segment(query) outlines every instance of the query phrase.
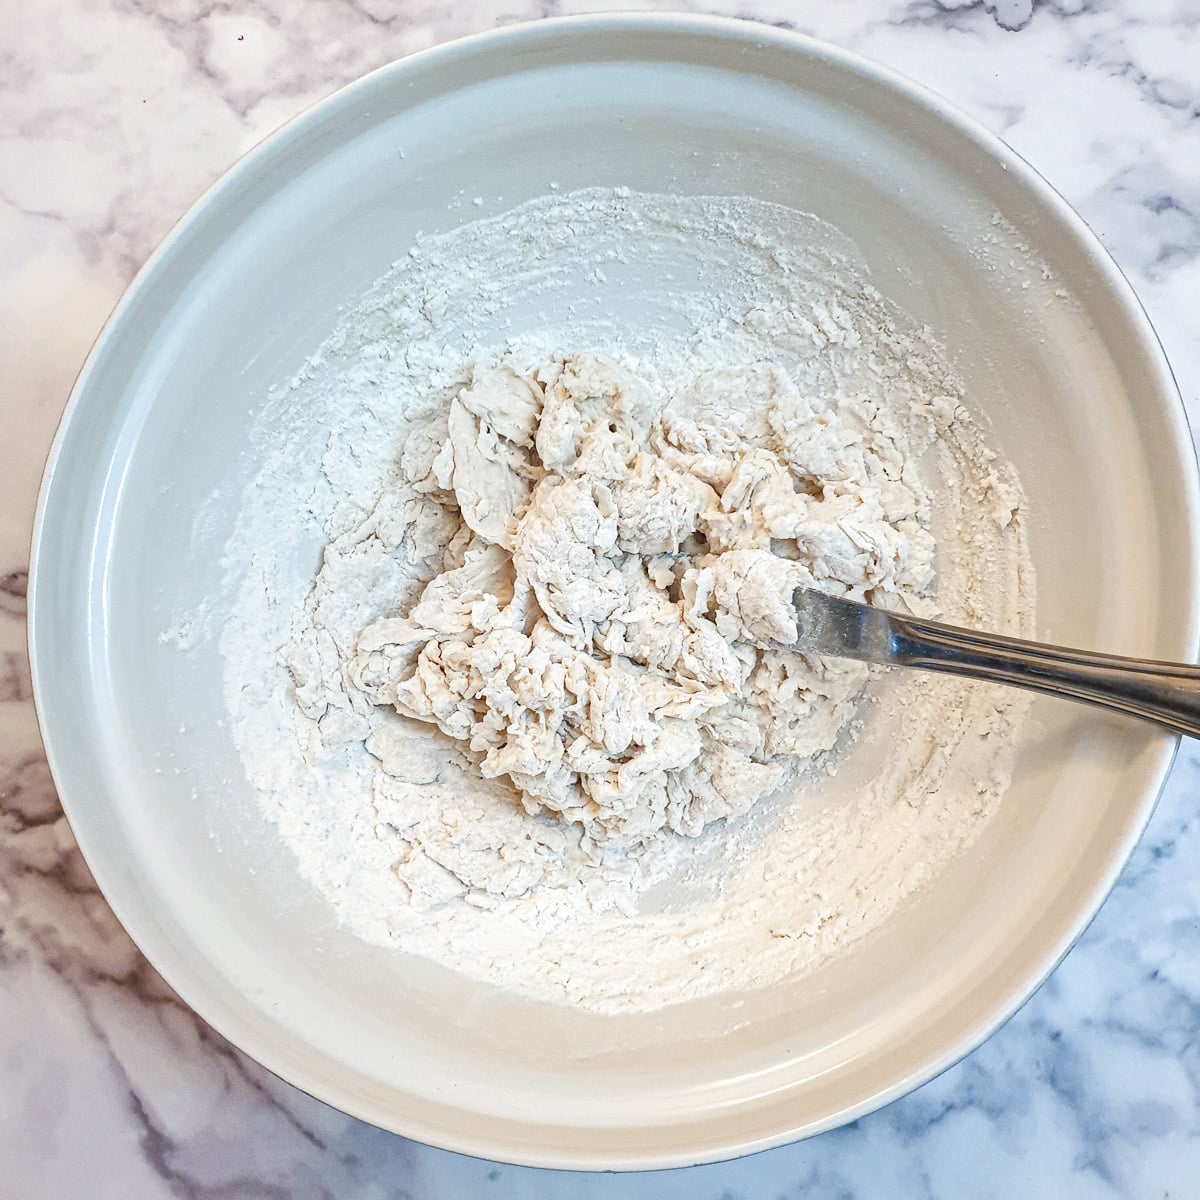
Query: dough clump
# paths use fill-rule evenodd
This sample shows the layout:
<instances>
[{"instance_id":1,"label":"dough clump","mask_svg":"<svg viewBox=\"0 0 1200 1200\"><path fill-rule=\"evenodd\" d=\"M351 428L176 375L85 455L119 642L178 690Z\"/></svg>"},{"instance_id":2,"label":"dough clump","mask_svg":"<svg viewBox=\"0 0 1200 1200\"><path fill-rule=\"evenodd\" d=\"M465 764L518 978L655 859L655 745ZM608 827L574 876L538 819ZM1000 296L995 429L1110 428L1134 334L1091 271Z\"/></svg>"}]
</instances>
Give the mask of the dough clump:
<instances>
[{"instance_id":1,"label":"dough clump","mask_svg":"<svg viewBox=\"0 0 1200 1200\"><path fill-rule=\"evenodd\" d=\"M792 591L799 585L900 607L929 590L935 570L928 497L875 405L853 395L813 402L773 363L705 371L675 390L587 353L521 369L506 356L475 362L469 384L405 444L395 480L366 519L327 547L322 573L347 576L369 542L417 580L392 615L364 624L352 648L314 643L316 660L291 662L299 703L330 745L359 737L390 771L387 726L379 724L379 708L434 726L457 744L484 777L510 779L527 813L576 823L595 847L635 847L665 830L694 837L711 821L743 813L813 755L833 747L867 675L860 663L816 658L795 647ZM337 703L330 702L329 676L338 675Z\"/></svg>"}]
</instances>

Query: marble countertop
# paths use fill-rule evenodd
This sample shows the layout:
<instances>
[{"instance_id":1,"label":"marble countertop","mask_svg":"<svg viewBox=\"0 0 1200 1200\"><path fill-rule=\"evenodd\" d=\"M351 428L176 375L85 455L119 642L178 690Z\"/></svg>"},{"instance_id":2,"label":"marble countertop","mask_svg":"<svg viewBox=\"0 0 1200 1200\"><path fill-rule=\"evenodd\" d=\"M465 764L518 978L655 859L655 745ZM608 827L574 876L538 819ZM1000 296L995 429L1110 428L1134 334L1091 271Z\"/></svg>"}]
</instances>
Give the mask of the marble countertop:
<instances>
[{"instance_id":1,"label":"marble countertop","mask_svg":"<svg viewBox=\"0 0 1200 1200\"><path fill-rule=\"evenodd\" d=\"M413 0L232 0L48 0L11 8L4 40L0 132L0 430L0 1163L0 1197L226 1200L572 1197L755 1200L791 1197L1186 1197L1200 1194L1200 793L1200 751L1186 742L1147 834L1099 917L1051 979L1008 1025L955 1069L890 1107L831 1134L739 1162L648 1176L574 1176L498 1166L423 1147L356 1122L290 1088L238 1053L173 997L113 919L75 849L40 752L22 639L29 530L42 462L73 378L105 316L140 263L199 192L240 154L299 109L374 66L438 41L515 20L609 8L687 7L769 21L822 37L915 76L956 102L1028 157L1090 222L1133 283L1158 328L1194 419L1200 412L1200 11L1198 0L875 0L713 0L701 5L515 0L436 5Z\"/></svg>"}]
</instances>

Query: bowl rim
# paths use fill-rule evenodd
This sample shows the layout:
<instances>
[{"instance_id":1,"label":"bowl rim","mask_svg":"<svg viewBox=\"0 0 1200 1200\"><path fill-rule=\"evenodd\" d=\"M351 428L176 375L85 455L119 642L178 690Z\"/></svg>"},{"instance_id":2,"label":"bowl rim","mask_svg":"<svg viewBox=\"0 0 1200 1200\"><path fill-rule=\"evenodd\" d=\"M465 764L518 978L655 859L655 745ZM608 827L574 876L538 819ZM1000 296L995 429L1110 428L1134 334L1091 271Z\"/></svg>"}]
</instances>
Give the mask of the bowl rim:
<instances>
[{"instance_id":1,"label":"bowl rim","mask_svg":"<svg viewBox=\"0 0 1200 1200\"><path fill-rule=\"evenodd\" d=\"M893 91L994 158L1075 237L1075 247L1102 276L1127 325L1153 366L1153 391L1168 400L1162 413L1177 459L1172 465L1185 500L1192 586L1188 599L1186 639L1195 658L1200 634L1200 473L1183 401L1159 339L1135 291L1095 233L1049 182L1012 148L952 102L903 73L823 40L751 19L670 12L611 12L554 17L516 23L438 44L380 66L307 107L247 150L189 206L133 277L95 339L74 382L48 454L38 494L30 548L27 636L35 711L45 752L67 819L103 897L138 948L187 1005L241 1051L292 1086L360 1120L441 1149L524 1166L580 1170L638 1170L676 1168L731 1159L814 1136L871 1113L940 1075L983 1043L1022 1007L1066 956L1102 906L1149 821L1170 772L1181 739L1167 734L1148 756L1144 794L1134 810L1126 837L1110 849L1110 859L1084 904L1056 946L995 999L985 1014L941 1052L875 1091L816 1120L786 1124L759 1135L707 1142L692 1149L596 1154L586 1149L537 1152L494 1136L457 1136L422 1120L398 1120L384 1107L361 1099L334 1080L307 1081L305 1067L231 1019L215 1014L196 991L201 985L158 931L130 915L116 882L116 868L79 837L74 802L60 784L68 776L62 747L70 738L49 728L44 716L53 631L41 618L40 553L58 465L73 423L118 327L152 279L170 267L172 252L191 224L255 171L264 148L279 151L299 141L337 110L416 71L498 53L514 46L616 34L665 33L777 48Z\"/></svg>"}]
</instances>

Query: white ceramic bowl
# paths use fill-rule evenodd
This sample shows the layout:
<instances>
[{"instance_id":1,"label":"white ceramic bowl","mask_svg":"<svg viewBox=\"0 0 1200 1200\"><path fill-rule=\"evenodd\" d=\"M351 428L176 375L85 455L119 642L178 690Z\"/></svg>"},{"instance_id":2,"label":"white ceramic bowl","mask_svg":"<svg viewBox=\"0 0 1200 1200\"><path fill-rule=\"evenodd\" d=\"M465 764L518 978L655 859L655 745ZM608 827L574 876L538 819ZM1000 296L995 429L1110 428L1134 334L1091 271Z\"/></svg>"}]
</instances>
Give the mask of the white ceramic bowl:
<instances>
[{"instance_id":1,"label":"white ceramic bowl","mask_svg":"<svg viewBox=\"0 0 1200 1200\"><path fill-rule=\"evenodd\" d=\"M291 1082L356 1116L431 1143L499 1159L562 1167L629 1168L696 1163L759 1149L835 1126L904 1093L979 1044L1038 986L1096 911L1145 824L1176 748L1172 737L1049 701L1037 701L1010 792L974 849L879 936L816 975L739 998L708 999L646 1016L601 1017L521 1001L350 938L272 845L221 716L220 659L211 640L185 655L158 634L206 594L220 608L220 557L243 485L257 467L246 433L270 386L287 380L351 302L423 231L438 230L561 186L628 185L636 190L749 194L818 213L857 241L880 289L937 331L1028 493L1042 637L1130 654L1190 659L1197 639L1197 478L1182 408L1159 347L1129 288L1088 230L1049 187L1001 143L911 83L834 49L755 24L668 16L571 19L519 27L438 48L373 73L296 120L245 158L194 207L129 288L80 375L47 468L35 534L29 630L38 708L52 769L77 838L103 892L138 945L186 1001L238 1046ZM222 497L201 530L192 518L216 489ZM1045 280L1018 243L1050 267Z\"/></svg>"}]
</instances>

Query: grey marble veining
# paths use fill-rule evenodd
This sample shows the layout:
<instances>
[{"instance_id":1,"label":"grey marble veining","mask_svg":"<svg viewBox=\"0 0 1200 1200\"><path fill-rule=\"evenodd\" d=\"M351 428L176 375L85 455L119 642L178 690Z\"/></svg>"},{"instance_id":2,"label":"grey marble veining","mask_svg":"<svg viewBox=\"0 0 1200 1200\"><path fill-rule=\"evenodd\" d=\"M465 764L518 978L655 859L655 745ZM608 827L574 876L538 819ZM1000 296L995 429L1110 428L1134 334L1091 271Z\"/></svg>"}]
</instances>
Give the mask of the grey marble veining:
<instances>
[{"instance_id":1,"label":"grey marble veining","mask_svg":"<svg viewBox=\"0 0 1200 1200\"><path fill-rule=\"evenodd\" d=\"M567 1176L496 1166L431 1150L364 1126L298 1093L243 1057L181 1005L132 946L95 890L64 821L39 748L23 646L28 535L41 465L72 379L106 314L142 260L196 195L242 152L297 110L374 66L438 41L517 19L653 4L494 0L463 7L406 0L216 3L206 0L48 0L7 12L0 56L0 364L0 820L0 1198L382 1198L650 1197L726 1200L894 1197L1190 1197L1200 1192L1200 753L1186 743L1146 836L1098 919L1046 985L1004 1029L962 1063L910 1097L835 1133L744 1161L651 1176ZM860 0L856 3L718 0L669 6L761 19L826 38L922 79L1008 139L1090 220L1134 284L1159 331L1194 417L1200 407L1200 10L1196 0Z\"/></svg>"}]
</instances>

